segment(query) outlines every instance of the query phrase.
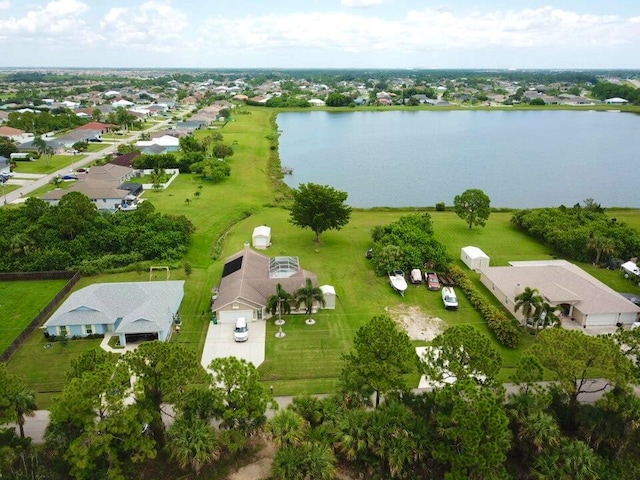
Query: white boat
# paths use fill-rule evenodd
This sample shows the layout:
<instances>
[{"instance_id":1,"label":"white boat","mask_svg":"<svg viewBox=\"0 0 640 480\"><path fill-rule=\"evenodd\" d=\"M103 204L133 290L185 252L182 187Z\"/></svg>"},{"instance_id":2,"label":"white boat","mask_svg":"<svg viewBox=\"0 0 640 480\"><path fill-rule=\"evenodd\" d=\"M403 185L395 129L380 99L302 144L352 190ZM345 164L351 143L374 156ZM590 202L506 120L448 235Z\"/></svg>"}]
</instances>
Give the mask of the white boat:
<instances>
[{"instance_id":1,"label":"white boat","mask_svg":"<svg viewBox=\"0 0 640 480\"><path fill-rule=\"evenodd\" d=\"M396 270L393 274L389 274L389 278L391 286L395 290L403 296L408 286L405 278L403 270Z\"/></svg>"}]
</instances>

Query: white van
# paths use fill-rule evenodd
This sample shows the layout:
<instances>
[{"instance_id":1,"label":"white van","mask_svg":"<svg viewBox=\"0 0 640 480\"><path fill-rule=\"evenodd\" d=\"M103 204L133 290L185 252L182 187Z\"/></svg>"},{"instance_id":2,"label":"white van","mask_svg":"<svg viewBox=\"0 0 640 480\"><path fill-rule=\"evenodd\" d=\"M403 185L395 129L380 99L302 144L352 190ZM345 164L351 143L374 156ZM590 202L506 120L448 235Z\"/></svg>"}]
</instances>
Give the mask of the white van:
<instances>
[{"instance_id":1,"label":"white van","mask_svg":"<svg viewBox=\"0 0 640 480\"><path fill-rule=\"evenodd\" d=\"M244 342L248 340L248 328L247 321L245 317L240 317L236 319L234 331L234 340L237 342Z\"/></svg>"},{"instance_id":2,"label":"white van","mask_svg":"<svg viewBox=\"0 0 640 480\"><path fill-rule=\"evenodd\" d=\"M458 301L453 287L444 287L442 290L442 298L445 308L451 310L458 310Z\"/></svg>"}]
</instances>

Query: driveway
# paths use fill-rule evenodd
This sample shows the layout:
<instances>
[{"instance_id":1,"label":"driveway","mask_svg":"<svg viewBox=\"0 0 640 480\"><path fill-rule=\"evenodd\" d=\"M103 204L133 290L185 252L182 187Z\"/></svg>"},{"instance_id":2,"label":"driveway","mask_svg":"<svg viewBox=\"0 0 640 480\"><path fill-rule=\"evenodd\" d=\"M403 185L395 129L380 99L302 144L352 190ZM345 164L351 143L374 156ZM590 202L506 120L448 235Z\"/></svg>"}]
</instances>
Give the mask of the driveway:
<instances>
[{"instance_id":1,"label":"driveway","mask_svg":"<svg viewBox=\"0 0 640 480\"><path fill-rule=\"evenodd\" d=\"M249 323L249 339L245 342L235 342L233 332L235 324L214 324L210 322L201 361L202 366L206 369L213 359L231 356L251 362L257 367L265 361L265 351L266 321L257 321Z\"/></svg>"}]
</instances>

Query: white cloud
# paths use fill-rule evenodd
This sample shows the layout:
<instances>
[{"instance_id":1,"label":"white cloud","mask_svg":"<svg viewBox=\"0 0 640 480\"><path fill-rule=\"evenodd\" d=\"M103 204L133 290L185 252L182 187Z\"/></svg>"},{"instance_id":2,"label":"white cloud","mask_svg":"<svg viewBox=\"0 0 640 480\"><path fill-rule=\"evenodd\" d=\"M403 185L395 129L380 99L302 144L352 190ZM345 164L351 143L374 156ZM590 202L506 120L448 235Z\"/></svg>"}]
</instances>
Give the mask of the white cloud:
<instances>
[{"instance_id":1,"label":"white cloud","mask_svg":"<svg viewBox=\"0 0 640 480\"><path fill-rule=\"evenodd\" d=\"M188 47L189 43L186 33L189 21L186 15L180 10L171 6L169 2L163 1L149 0L138 6L130 8L113 8L109 10L100 23L103 34L109 38L109 42L115 46L133 48L156 52L169 52Z\"/></svg>"},{"instance_id":2,"label":"white cloud","mask_svg":"<svg viewBox=\"0 0 640 480\"><path fill-rule=\"evenodd\" d=\"M47 39L52 43L67 41L71 38L85 38L88 33L86 24L82 18L83 14L89 11L89 6L85 3L75 0L55 0L47 3L43 6L28 11L21 17L13 17L5 19L0 19L0 30L8 38L17 38L21 40L42 39Z\"/></svg>"},{"instance_id":3,"label":"white cloud","mask_svg":"<svg viewBox=\"0 0 640 480\"><path fill-rule=\"evenodd\" d=\"M0 10L4 10L10 8L11 5L9 0L2 0L4 1L0 1Z\"/></svg>"},{"instance_id":4,"label":"white cloud","mask_svg":"<svg viewBox=\"0 0 640 480\"><path fill-rule=\"evenodd\" d=\"M382 4L384 0L341 0L341 4L343 7L352 8L365 7L369 7Z\"/></svg>"},{"instance_id":5,"label":"white cloud","mask_svg":"<svg viewBox=\"0 0 640 480\"><path fill-rule=\"evenodd\" d=\"M402 20L377 19L344 12L316 13L300 13L232 18L216 17L207 20L198 33L205 44L221 49L230 48L234 49L265 50L287 47L333 49L350 52L381 51L418 51L460 48L469 49L489 47L517 48L544 47L586 47L590 45L612 46L640 41L640 31L637 27L637 18L625 18L618 16L581 14L549 7L544 8L482 13L473 12L457 15L445 9L410 10ZM344 0L353 3L363 3L368 0Z\"/></svg>"}]
</instances>

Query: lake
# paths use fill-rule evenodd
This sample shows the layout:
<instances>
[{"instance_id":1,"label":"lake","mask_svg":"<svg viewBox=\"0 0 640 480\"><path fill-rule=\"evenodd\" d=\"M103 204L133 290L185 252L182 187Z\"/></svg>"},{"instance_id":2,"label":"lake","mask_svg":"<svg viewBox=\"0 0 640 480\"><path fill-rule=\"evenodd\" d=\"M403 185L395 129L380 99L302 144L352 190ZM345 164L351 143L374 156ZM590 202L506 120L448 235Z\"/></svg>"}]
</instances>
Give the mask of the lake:
<instances>
[{"instance_id":1,"label":"lake","mask_svg":"<svg viewBox=\"0 0 640 480\"><path fill-rule=\"evenodd\" d=\"M280 134L279 151L282 165L293 168L293 176L285 175L285 182L292 187L309 182L330 185L349 194L348 203L355 207L391 206L433 206L440 201L452 206L454 196L470 188L481 188L491 199L492 206L518 208L566 205L571 206L590 197L605 206L640 207L638 136L640 132L640 115L616 112L542 110L529 111L421 111L356 112L335 113L322 111L282 113L276 117Z\"/></svg>"}]
</instances>

